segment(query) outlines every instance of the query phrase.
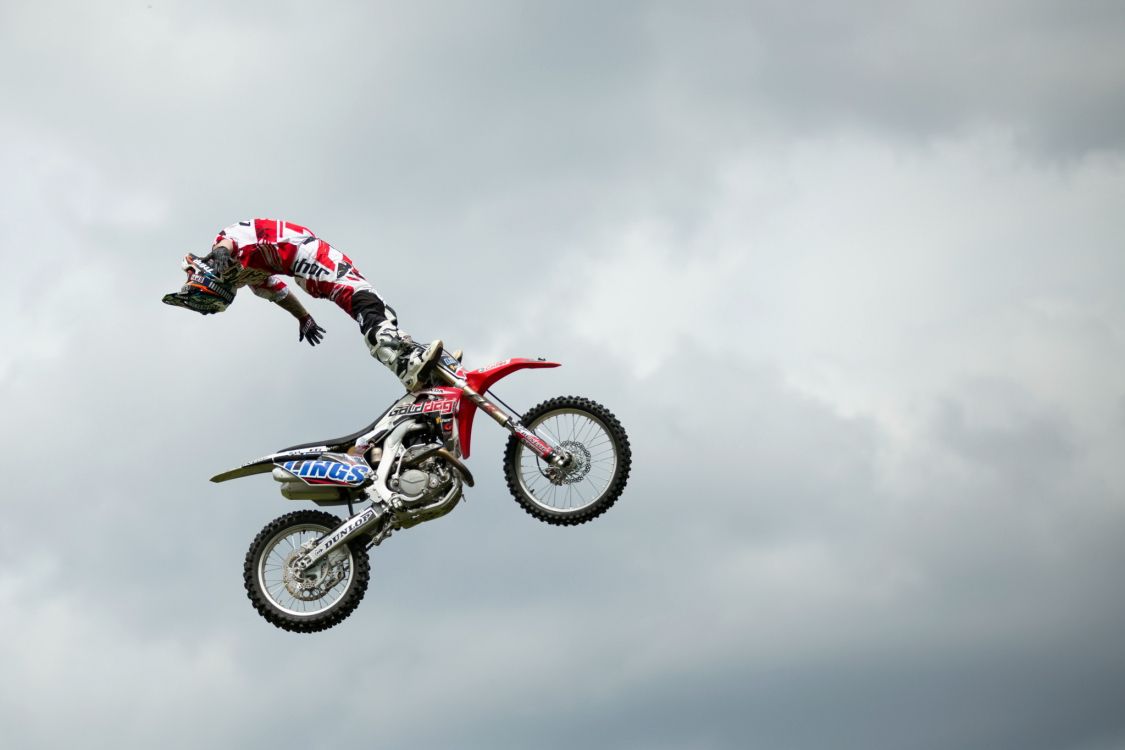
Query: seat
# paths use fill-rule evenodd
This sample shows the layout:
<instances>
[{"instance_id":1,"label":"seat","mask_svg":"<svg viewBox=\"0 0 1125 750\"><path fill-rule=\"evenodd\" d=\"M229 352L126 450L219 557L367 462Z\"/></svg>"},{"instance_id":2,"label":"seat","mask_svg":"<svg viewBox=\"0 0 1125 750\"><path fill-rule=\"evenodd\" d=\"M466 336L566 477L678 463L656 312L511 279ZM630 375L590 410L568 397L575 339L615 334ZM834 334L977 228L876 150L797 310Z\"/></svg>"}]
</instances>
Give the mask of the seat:
<instances>
[{"instance_id":1,"label":"seat","mask_svg":"<svg viewBox=\"0 0 1125 750\"><path fill-rule=\"evenodd\" d=\"M294 445L280 450L279 453L314 447L326 446L330 449L346 445L349 446L365 434L369 433L390 410L389 408L370 424L352 434L341 437L334 438Z\"/></svg>"}]
</instances>

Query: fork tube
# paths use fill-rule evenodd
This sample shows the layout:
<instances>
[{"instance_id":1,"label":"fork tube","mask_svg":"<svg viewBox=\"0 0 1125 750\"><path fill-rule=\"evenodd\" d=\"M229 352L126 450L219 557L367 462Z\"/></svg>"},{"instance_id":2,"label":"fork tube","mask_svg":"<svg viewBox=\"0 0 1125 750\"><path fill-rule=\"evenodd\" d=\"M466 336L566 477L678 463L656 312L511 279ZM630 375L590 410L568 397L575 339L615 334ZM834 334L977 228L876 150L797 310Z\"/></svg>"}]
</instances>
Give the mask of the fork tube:
<instances>
[{"instance_id":1,"label":"fork tube","mask_svg":"<svg viewBox=\"0 0 1125 750\"><path fill-rule=\"evenodd\" d=\"M564 463L567 458L565 452L561 452L524 426L520 418L509 414L469 386L465 379L459 377L445 365L438 363L437 374L449 384L461 390L469 400L515 436L540 457L554 464Z\"/></svg>"}]
</instances>

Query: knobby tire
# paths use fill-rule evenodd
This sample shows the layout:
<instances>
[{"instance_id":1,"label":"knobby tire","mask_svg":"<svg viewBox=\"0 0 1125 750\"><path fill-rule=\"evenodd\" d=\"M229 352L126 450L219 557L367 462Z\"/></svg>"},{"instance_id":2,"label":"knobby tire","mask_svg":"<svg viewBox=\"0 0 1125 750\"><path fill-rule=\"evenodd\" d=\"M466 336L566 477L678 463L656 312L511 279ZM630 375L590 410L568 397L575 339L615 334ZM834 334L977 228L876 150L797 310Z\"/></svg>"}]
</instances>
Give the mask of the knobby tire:
<instances>
[{"instance_id":1,"label":"knobby tire","mask_svg":"<svg viewBox=\"0 0 1125 750\"><path fill-rule=\"evenodd\" d=\"M323 612L308 616L297 616L277 609L269 598L261 589L258 578L259 559L266 551L264 546L287 528L304 525L314 525L323 526L326 533L338 527L344 519L327 512L315 510L300 510L282 516L269 523L260 531L251 544L244 560L244 585L251 603L262 617L277 627L291 632L308 633L322 631L337 625L353 612L364 596L370 579L370 561L363 540L349 542L353 564L350 573L352 580L346 592L336 603Z\"/></svg>"},{"instance_id":2,"label":"knobby tire","mask_svg":"<svg viewBox=\"0 0 1125 750\"><path fill-rule=\"evenodd\" d=\"M547 418L553 412L568 410L583 412L595 418L604 425L616 451L617 465L607 488L593 503L576 510L548 509L526 494L519 482L519 455L522 442L514 435L509 437L504 458L504 471L508 487L513 497L528 514L551 525L572 526L585 523L603 514L618 500L627 482L631 466L631 450L628 438L619 420L604 406L584 397L564 396L550 399L533 407L522 416L523 423L530 429L539 420Z\"/></svg>"}]
</instances>

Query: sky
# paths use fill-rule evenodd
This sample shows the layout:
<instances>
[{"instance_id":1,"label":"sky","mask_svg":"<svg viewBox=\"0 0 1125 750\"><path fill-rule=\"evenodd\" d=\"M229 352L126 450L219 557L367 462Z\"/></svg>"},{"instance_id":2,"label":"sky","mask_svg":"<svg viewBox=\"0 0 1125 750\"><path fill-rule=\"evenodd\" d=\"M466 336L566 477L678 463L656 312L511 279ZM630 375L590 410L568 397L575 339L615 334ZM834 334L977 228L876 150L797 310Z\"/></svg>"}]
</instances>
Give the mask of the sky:
<instances>
[{"instance_id":1,"label":"sky","mask_svg":"<svg viewBox=\"0 0 1125 750\"><path fill-rule=\"evenodd\" d=\"M7 480L0 550L0 719L5 747L132 747L635 748L1106 750L1125 748L1125 285L1125 8L1114 2L510 2L43 2L0 5L0 219L8 281L0 298L0 462ZM633 474L618 505L589 525L557 529L530 518L506 494L500 464L506 433L480 424L468 464L479 482L450 516L394 536L372 554L372 584L355 614L316 636L282 632L258 617L242 591L242 556L262 525L305 504L283 499L267 476L214 485L209 476L285 446L357 430L400 394L396 380L369 356L354 323L326 301L305 301L327 333L323 345L307 348L287 314L246 293L223 315L204 318L158 302L182 283L181 255L206 251L219 228L257 215L300 222L351 256L415 337L465 349L469 366L511 356L547 356L564 367L516 374L495 391L519 409L563 393L595 398L621 418L633 445Z\"/></svg>"}]
</instances>

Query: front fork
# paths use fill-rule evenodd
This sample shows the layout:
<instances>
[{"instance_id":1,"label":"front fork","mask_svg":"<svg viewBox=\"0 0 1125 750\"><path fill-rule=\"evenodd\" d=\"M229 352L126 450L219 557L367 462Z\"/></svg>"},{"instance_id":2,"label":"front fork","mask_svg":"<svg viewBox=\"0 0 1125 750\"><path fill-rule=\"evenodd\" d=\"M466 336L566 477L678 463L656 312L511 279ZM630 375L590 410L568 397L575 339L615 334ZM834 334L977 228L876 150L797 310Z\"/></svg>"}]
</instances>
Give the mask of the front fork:
<instances>
[{"instance_id":1,"label":"front fork","mask_svg":"<svg viewBox=\"0 0 1125 750\"><path fill-rule=\"evenodd\" d=\"M455 372L439 361L435 366L435 375L441 380L463 392L464 396L500 425L514 435L540 458L558 468L566 468L574 459L569 452L558 446L552 446L526 427L518 416L509 413L469 386L464 378L458 377Z\"/></svg>"}]
</instances>

